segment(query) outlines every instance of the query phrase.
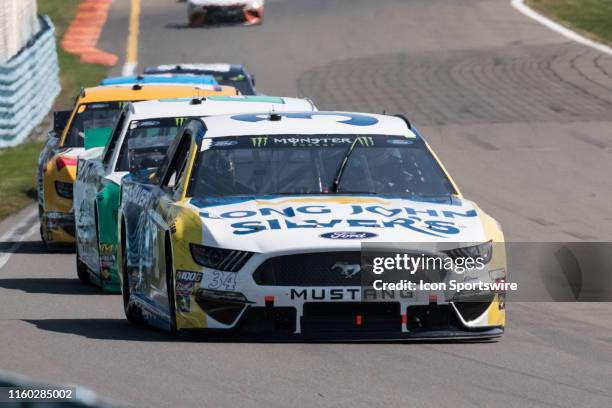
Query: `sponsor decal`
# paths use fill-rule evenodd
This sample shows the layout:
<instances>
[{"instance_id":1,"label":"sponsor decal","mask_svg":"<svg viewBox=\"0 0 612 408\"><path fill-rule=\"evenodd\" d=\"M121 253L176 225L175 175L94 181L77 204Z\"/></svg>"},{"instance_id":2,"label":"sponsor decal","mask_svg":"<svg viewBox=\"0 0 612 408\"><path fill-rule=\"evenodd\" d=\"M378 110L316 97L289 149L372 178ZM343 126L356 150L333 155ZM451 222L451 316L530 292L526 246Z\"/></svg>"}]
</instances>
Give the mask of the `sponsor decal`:
<instances>
[{"instance_id":1,"label":"sponsor decal","mask_svg":"<svg viewBox=\"0 0 612 408\"><path fill-rule=\"evenodd\" d=\"M159 121L151 120L146 120L148 121L137 122L138 127L155 127L159 125L160 123Z\"/></svg>"},{"instance_id":2,"label":"sponsor decal","mask_svg":"<svg viewBox=\"0 0 612 408\"><path fill-rule=\"evenodd\" d=\"M350 301L373 300L393 300L412 299L414 295L412 291L378 291L372 288L348 287L346 288L291 288L289 295L291 300L310 301Z\"/></svg>"},{"instance_id":3,"label":"sponsor decal","mask_svg":"<svg viewBox=\"0 0 612 408\"><path fill-rule=\"evenodd\" d=\"M175 294L178 296L188 296L192 294L193 292L195 282L193 281L178 280L176 283L175 290Z\"/></svg>"},{"instance_id":4,"label":"sponsor decal","mask_svg":"<svg viewBox=\"0 0 612 408\"><path fill-rule=\"evenodd\" d=\"M326 112L300 112L298 113L278 113L278 115L288 118L295 119L311 119L322 116L343 117L347 119L337 120L338 123L356 126L370 126L379 122L377 118L363 114ZM232 119L245 122L258 122L268 120L268 115L246 114L232 116Z\"/></svg>"},{"instance_id":5,"label":"sponsor decal","mask_svg":"<svg viewBox=\"0 0 612 408\"><path fill-rule=\"evenodd\" d=\"M177 296L176 300L177 300L178 311L180 312L187 313L191 312L191 297L189 296Z\"/></svg>"},{"instance_id":6,"label":"sponsor decal","mask_svg":"<svg viewBox=\"0 0 612 408\"><path fill-rule=\"evenodd\" d=\"M361 268L360 264L350 264L347 262L338 262L332 266L332 271L338 272L342 276L347 279L349 279L361 272Z\"/></svg>"},{"instance_id":7,"label":"sponsor decal","mask_svg":"<svg viewBox=\"0 0 612 408\"><path fill-rule=\"evenodd\" d=\"M180 271L176 271L177 281L194 282L201 282L203 274L199 272L183 271L178 270Z\"/></svg>"},{"instance_id":8,"label":"sponsor decal","mask_svg":"<svg viewBox=\"0 0 612 408\"><path fill-rule=\"evenodd\" d=\"M366 239L373 238L377 236L377 234L368 232L354 231L356 232L346 231L339 231L335 232L321 234L320 237L330 239L340 239L345 240L362 239Z\"/></svg>"},{"instance_id":9,"label":"sponsor decal","mask_svg":"<svg viewBox=\"0 0 612 408\"><path fill-rule=\"evenodd\" d=\"M284 208L261 207L256 210L242 210L228 211L214 214L204 211L199 212L201 217L212 220L217 219L227 219L236 220L231 226L235 235L245 235L270 230L280 230L314 228L340 228L344 227L355 228L403 228L429 236L442 237L458 234L462 226L455 221L462 219L477 217L477 213L474 209L464 210L416 209L409 207L391 207L378 205L364 206L355 204L350 206L334 207L319 205L289 206ZM359 237L348 238L320 236L329 239L364 239ZM320 219L321 214L326 214L325 219ZM291 220L298 215L299 220ZM303 214L310 215L304 218ZM338 217L333 216L338 213Z\"/></svg>"},{"instance_id":10,"label":"sponsor decal","mask_svg":"<svg viewBox=\"0 0 612 408\"><path fill-rule=\"evenodd\" d=\"M252 137L251 140L253 147L263 147L267 146L268 138L269 137Z\"/></svg>"},{"instance_id":11,"label":"sponsor decal","mask_svg":"<svg viewBox=\"0 0 612 408\"><path fill-rule=\"evenodd\" d=\"M236 145L239 143L237 140L221 140L219 141L213 141L213 147L228 147Z\"/></svg>"},{"instance_id":12,"label":"sponsor decal","mask_svg":"<svg viewBox=\"0 0 612 408\"><path fill-rule=\"evenodd\" d=\"M100 273L101 279L105 281L111 279L111 275L109 270L105 268L103 268Z\"/></svg>"},{"instance_id":13,"label":"sponsor decal","mask_svg":"<svg viewBox=\"0 0 612 408\"><path fill-rule=\"evenodd\" d=\"M388 144L397 145L410 145L414 143L410 140L404 139L392 139L390 138L386 140Z\"/></svg>"},{"instance_id":14,"label":"sponsor decal","mask_svg":"<svg viewBox=\"0 0 612 408\"><path fill-rule=\"evenodd\" d=\"M100 256L106 256L113 255L115 250L115 245L111 244L100 244Z\"/></svg>"},{"instance_id":15,"label":"sponsor decal","mask_svg":"<svg viewBox=\"0 0 612 408\"><path fill-rule=\"evenodd\" d=\"M177 127L182 127L185 122L187 118L185 117L179 117L175 118L175 123Z\"/></svg>"}]
</instances>

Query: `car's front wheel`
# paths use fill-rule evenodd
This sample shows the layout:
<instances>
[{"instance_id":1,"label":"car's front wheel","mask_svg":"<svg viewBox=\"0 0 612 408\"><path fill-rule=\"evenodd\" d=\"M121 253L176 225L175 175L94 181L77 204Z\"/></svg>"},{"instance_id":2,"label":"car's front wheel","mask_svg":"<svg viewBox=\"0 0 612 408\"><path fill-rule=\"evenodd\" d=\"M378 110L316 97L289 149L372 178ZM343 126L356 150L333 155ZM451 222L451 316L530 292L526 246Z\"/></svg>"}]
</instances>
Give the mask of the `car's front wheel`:
<instances>
[{"instance_id":1,"label":"car's front wheel","mask_svg":"<svg viewBox=\"0 0 612 408\"><path fill-rule=\"evenodd\" d=\"M189 16L189 27L195 28L196 27L201 27L205 25L206 17L204 13L194 13Z\"/></svg>"},{"instance_id":2,"label":"car's front wheel","mask_svg":"<svg viewBox=\"0 0 612 408\"><path fill-rule=\"evenodd\" d=\"M80 256L78 249L78 245L76 245L76 250L75 248L76 254L76 267L77 275L80 281L85 284L89 284L90 282L90 278L88 269L85 263L81 261Z\"/></svg>"},{"instance_id":3,"label":"car's front wheel","mask_svg":"<svg viewBox=\"0 0 612 408\"><path fill-rule=\"evenodd\" d=\"M129 275L127 265L127 259L125 247L125 240L124 231L122 228L121 245L121 263L122 285L122 295L125 315L131 326L138 326L144 321L137 306L130 302L131 294L131 287L129 279Z\"/></svg>"},{"instance_id":4,"label":"car's front wheel","mask_svg":"<svg viewBox=\"0 0 612 408\"><path fill-rule=\"evenodd\" d=\"M173 265L172 251L170 239L169 235L167 235L165 241L165 256L166 278L168 300L169 322L169 329L172 334L177 334L176 313L175 290L174 280Z\"/></svg>"}]
</instances>

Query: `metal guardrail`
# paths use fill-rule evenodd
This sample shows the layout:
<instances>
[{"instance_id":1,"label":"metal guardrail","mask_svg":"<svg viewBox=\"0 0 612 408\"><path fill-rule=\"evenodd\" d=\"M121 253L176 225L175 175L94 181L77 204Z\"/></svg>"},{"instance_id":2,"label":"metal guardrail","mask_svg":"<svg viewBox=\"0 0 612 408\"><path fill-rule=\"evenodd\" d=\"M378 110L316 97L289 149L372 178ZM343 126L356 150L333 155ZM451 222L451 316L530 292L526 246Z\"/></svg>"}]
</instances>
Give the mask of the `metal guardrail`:
<instances>
[{"instance_id":1,"label":"metal guardrail","mask_svg":"<svg viewBox=\"0 0 612 408\"><path fill-rule=\"evenodd\" d=\"M41 29L37 15L37 0L0 0L0 64L4 64L21 50L36 33Z\"/></svg>"},{"instance_id":2,"label":"metal guardrail","mask_svg":"<svg viewBox=\"0 0 612 408\"><path fill-rule=\"evenodd\" d=\"M0 65L0 148L20 144L28 135L44 118L52 107L55 99L60 92L59 71L55 39L54 34L55 30L50 18L46 17L40 17L41 28L39 32L20 53L4 64Z\"/></svg>"}]
</instances>

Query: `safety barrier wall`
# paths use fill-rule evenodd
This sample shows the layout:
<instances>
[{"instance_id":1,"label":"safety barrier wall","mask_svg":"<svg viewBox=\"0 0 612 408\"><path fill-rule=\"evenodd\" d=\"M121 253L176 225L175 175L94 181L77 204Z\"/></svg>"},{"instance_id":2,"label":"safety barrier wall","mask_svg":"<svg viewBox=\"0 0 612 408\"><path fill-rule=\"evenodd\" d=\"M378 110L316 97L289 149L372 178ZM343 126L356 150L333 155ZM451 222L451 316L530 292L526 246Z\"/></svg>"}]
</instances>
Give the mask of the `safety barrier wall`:
<instances>
[{"instance_id":1,"label":"safety barrier wall","mask_svg":"<svg viewBox=\"0 0 612 408\"><path fill-rule=\"evenodd\" d=\"M53 24L47 16L39 18L41 29L21 51L7 62L0 65L0 147L12 146L21 143L28 135L45 117L51 108L56 97L60 93L59 70Z\"/></svg>"},{"instance_id":2,"label":"safety barrier wall","mask_svg":"<svg viewBox=\"0 0 612 408\"><path fill-rule=\"evenodd\" d=\"M20 51L35 35L40 30L39 21L37 17L37 5L36 0L0 0L0 64L3 64Z\"/></svg>"}]
</instances>

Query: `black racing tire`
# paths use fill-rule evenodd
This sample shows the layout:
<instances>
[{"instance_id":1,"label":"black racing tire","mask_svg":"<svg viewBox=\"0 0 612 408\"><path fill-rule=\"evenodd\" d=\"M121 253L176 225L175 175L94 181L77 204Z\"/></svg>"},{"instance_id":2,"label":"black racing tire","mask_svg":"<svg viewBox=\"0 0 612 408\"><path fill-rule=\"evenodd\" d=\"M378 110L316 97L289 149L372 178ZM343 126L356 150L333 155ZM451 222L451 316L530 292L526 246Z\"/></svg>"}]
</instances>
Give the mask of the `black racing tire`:
<instances>
[{"instance_id":1,"label":"black racing tire","mask_svg":"<svg viewBox=\"0 0 612 408\"><path fill-rule=\"evenodd\" d=\"M202 27L204 26L206 21L206 17L204 13L194 13L196 14L192 14L189 18L189 27L193 28L198 27Z\"/></svg>"},{"instance_id":2,"label":"black racing tire","mask_svg":"<svg viewBox=\"0 0 612 408\"><path fill-rule=\"evenodd\" d=\"M80 259L79 251L78 250L78 246L76 246L76 251L75 249L76 255L76 267L77 275L80 281L84 284L89 284L90 282L90 277L88 269L85 263L83 263Z\"/></svg>"},{"instance_id":3,"label":"black racing tire","mask_svg":"<svg viewBox=\"0 0 612 408\"><path fill-rule=\"evenodd\" d=\"M39 221L39 229L40 237L42 242L45 246L46 248L47 244L46 241L44 237L42 223L43 215L44 211L42 206L39 203L38 207Z\"/></svg>"},{"instance_id":4,"label":"black racing tire","mask_svg":"<svg viewBox=\"0 0 612 408\"><path fill-rule=\"evenodd\" d=\"M121 269L122 277L122 294L124 310L125 315L130 325L135 327L143 324L144 322L140 309L135 305L129 301L131 296L131 287L129 281L129 276L127 266L127 259L125 247L125 231L122 225L121 236L121 253L122 265Z\"/></svg>"},{"instance_id":5,"label":"black racing tire","mask_svg":"<svg viewBox=\"0 0 612 408\"><path fill-rule=\"evenodd\" d=\"M174 280L172 252L171 244L169 235L166 235L165 244L165 257L166 279L168 299L169 311L169 320L170 326L169 330L171 334L175 335L177 334L176 313L176 308Z\"/></svg>"}]
</instances>

